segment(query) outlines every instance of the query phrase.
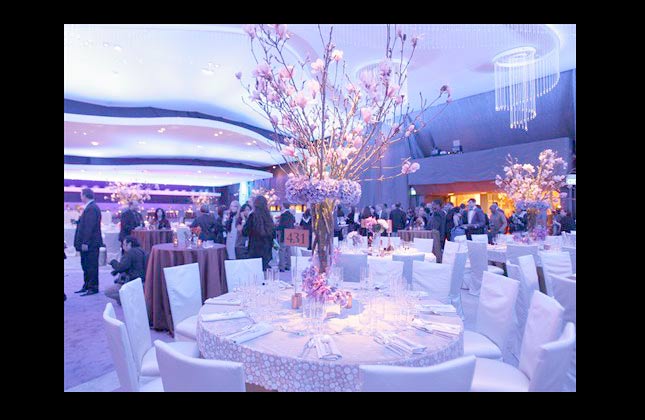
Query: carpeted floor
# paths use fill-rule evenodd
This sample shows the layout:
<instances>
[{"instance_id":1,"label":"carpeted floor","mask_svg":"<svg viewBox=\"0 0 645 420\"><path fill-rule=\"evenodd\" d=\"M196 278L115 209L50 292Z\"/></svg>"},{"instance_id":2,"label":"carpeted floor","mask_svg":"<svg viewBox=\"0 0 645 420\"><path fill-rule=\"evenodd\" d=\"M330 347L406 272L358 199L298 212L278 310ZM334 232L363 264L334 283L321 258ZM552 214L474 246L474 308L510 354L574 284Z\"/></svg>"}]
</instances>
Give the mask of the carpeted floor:
<instances>
[{"instance_id":1,"label":"carpeted floor","mask_svg":"<svg viewBox=\"0 0 645 420\"><path fill-rule=\"evenodd\" d=\"M109 265L99 268L99 286L101 293L91 296L83 297L72 292L81 288L83 276L79 256L65 259L65 285L64 290L68 298L64 305L64 389L71 391L112 391L119 387L107 341L102 318L102 313L107 302L113 302L118 319L123 319L122 308L102 293L103 290L113 284L113 278L110 274L111 269ZM462 301L466 318L464 324L467 329L474 329L478 302L478 298L462 290ZM151 330L152 340L172 341L173 339L168 333ZM280 273L282 280L290 282L290 272ZM518 361L509 361L516 365Z\"/></svg>"}]
</instances>

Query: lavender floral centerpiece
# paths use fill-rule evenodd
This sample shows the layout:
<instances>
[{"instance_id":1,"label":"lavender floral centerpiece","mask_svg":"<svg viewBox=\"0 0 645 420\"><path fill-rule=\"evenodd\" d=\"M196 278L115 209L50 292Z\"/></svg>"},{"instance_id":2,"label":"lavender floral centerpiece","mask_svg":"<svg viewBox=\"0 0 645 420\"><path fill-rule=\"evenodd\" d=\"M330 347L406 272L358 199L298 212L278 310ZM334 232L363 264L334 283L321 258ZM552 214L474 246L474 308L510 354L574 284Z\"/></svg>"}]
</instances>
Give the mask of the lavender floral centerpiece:
<instances>
[{"instance_id":1,"label":"lavender floral centerpiece","mask_svg":"<svg viewBox=\"0 0 645 420\"><path fill-rule=\"evenodd\" d=\"M302 278L302 289L306 294L308 299L313 299L325 302L331 302L339 304L341 307L345 307L349 301L351 294L349 291L338 290L334 287L330 287L328 283L326 273L320 271L317 266L311 266L303 271Z\"/></svg>"}]
</instances>

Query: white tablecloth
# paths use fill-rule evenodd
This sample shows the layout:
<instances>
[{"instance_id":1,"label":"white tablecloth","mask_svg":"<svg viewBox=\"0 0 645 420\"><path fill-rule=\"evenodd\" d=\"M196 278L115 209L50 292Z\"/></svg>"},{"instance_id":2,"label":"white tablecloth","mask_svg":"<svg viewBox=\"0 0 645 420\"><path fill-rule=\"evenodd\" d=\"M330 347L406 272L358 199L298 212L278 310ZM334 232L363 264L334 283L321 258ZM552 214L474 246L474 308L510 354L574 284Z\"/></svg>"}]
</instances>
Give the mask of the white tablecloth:
<instances>
[{"instance_id":1,"label":"white tablecloth","mask_svg":"<svg viewBox=\"0 0 645 420\"><path fill-rule=\"evenodd\" d=\"M303 320L301 310L292 310L290 304L291 290L282 292L279 306L268 309L270 319L261 320L272 324L274 328L273 332L238 345L219 337L236 331L253 322L248 318L209 322L202 322L201 314L240 310L238 306L205 304L201 309L197 327L197 342L203 358L236 361L244 364L246 381L266 388L281 391L360 391L359 364L381 364L407 366L430 366L463 356L463 324L459 316L444 316L420 315L425 319L460 325L462 329L461 334L448 338L427 333L411 328L397 332L402 336L428 347L424 353L408 356L402 356L375 342L373 337L345 331L335 335L332 331L341 331L343 327L360 327L358 316L362 309L359 292L355 293L353 309L343 309L341 317L324 322L342 356L338 361L319 360L314 347L303 359L299 357L310 336L292 333ZM384 321L379 321L381 327L387 329L388 315ZM392 299L380 298L385 306ZM234 292L224 296L238 298ZM285 325L290 332L283 331L280 327Z\"/></svg>"}]
</instances>

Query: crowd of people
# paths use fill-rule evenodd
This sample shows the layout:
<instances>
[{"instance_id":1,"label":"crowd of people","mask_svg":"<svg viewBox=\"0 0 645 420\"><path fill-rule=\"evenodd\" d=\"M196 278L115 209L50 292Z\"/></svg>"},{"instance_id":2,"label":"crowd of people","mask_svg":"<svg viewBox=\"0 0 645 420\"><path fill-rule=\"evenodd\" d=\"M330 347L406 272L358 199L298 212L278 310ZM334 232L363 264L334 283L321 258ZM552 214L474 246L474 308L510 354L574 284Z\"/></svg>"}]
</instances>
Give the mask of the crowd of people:
<instances>
[{"instance_id":1,"label":"crowd of people","mask_svg":"<svg viewBox=\"0 0 645 420\"><path fill-rule=\"evenodd\" d=\"M199 228L199 239L226 245L228 259L262 258L263 271L267 269L273 256L273 249L278 250L278 266L280 271L290 271L292 250L285 244L285 229L298 228L308 230L310 250L312 243L312 213L307 208L297 223L293 207L288 203L283 203L279 215L272 218L266 197L258 196L241 206L238 201L231 202L229 206L216 206L212 214L208 205L201 206L199 214L191 223L190 228ZM438 199L415 208L411 207L404 211L399 202L390 208L386 203L366 206L361 210L353 206L345 209L339 204L333 212L334 236L344 240L344 232L358 231L360 235L366 236L370 234L361 220L369 218L390 220L393 234L406 229L436 230L442 242L464 235L470 240L472 234L488 234L491 242L496 235L500 234L526 231L528 226L527 212L518 208L509 218L495 202L486 213L472 198L458 206ZM99 249L103 244L101 232L101 212L94 200L92 189L85 188L80 195L85 207L77 225L74 246L80 253L84 277L83 287L77 292L85 296L98 293L98 265ZM119 240L123 246L120 260L112 260L110 264L116 277L114 286L107 289L106 294L118 301L118 291L121 285L140 276L145 282L145 265L147 254L131 234L134 229L145 226L144 219L139 210L139 203L133 200L121 214ZM553 219L553 235L575 230L575 222L570 213L562 209L557 211ZM158 208L148 224L159 229L170 229L171 225L162 208Z\"/></svg>"}]
</instances>

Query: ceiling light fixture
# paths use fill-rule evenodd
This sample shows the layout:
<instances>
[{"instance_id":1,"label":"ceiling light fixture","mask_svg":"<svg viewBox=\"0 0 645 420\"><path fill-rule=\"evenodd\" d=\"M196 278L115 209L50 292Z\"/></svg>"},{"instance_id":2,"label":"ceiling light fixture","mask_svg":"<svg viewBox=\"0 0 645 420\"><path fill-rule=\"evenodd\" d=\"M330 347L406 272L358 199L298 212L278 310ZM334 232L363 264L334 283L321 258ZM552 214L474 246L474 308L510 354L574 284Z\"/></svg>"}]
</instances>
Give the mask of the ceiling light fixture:
<instances>
[{"instance_id":1,"label":"ceiling light fixture","mask_svg":"<svg viewBox=\"0 0 645 420\"><path fill-rule=\"evenodd\" d=\"M159 133L163 133L167 130L163 127L158 130L156 131Z\"/></svg>"},{"instance_id":2,"label":"ceiling light fixture","mask_svg":"<svg viewBox=\"0 0 645 420\"><path fill-rule=\"evenodd\" d=\"M139 141L138 144L143 145L148 144L144 141Z\"/></svg>"},{"instance_id":3,"label":"ceiling light fixture","mask_svg":"<svg viewBox=\"0 0 645 420\"><path fill-rule=\"evenodd\" d=\"M96 146L100 145L99 144L99 142L93 141L92 140L91 145Z\"/></svg>"}]
</instances>

